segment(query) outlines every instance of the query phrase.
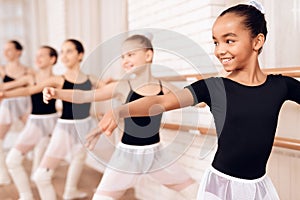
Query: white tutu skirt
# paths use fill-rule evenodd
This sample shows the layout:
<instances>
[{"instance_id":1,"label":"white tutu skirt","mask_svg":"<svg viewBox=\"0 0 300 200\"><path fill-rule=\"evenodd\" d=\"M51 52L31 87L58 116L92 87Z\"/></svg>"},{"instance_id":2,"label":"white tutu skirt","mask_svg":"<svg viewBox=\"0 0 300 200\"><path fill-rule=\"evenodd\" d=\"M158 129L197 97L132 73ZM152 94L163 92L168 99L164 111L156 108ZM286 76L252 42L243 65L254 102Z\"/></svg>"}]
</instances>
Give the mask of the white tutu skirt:
<instances>
[{"instance_id":1,"label":"white tutu skirt","mask_svg":"<svg viewBox=\"0 0 300 200\"><path fill-rule=\"evenodd\" d=\"M0 124L10 124L17 120L28 112L28 115L31 109L31 102L30 97L17 97L15 98L3 99L0 105Z\"/></svg>"},{"instance_id":2,"label":"white tutu skirt","mask_svg":"<svg viewBox=\"0 0 300 200\"><path fill-rule=\"evenodd\" d=\"M45 155L51 157L60 159L64 159L68 161L72 159L73 155L80 151L84 148L84 136L91 131L91 130L95 125L95 121L90 117L78 120L74 120L58 119L55 127L49 144L45 153Z\"/></svg>"},{"instance_id":3,"label":"white tutu skirt","mask_svg":"<svg viewBox=\"0 0 300 200\"><path fill-rule=\"evenodd\" d=\"M40 115L29 115L28 120L27 118L26 124L19 136L16 142L17 146L18 144L23 145L34 146L39 143L40 140L44 137L49 137L52 133L54 129L56 122L58 118L58 114L56 113L52 113L54 114Z\"/></svg>"},{"instance_id":4,"label":"white tutu skirt","mask_svg":"<svg viewBox=\"0 0 300 200\"><path fill-rule=\"evenodd\" d=\"M148 176L155 181L161 184L166 185L171 185L180 184L185 182L190 179L189 174L185 172L185 170L175 163L170 163L167 165L161 165L161 167L154 170L153 169L154 166L159 166L160 161L163 155L159 155L162 153L161 148L161 144L159 143L151 145L141 146L128 145L121 143L119 143L109 163L104 172L104 174L99 185L97 189L97 193L101 194L101 191L106 191L110 192L115 191L122 191L135 186L139 180L143 176Z\"/></svg>"},{"instance_id":5,"label":"white tutu skirt","mask_svg":"<svg viewBox=\"0 0 300 200\"><path fill-rule=\"evenodd\" d=\"M212 167L207 169L202 178L199 190L197 199L200 200L279 200L279 197L274 186L273 186L272 182L268 176L264 176L260 178L252 180L249 180L237 178L227 175L217 170Z\"/></svg>"}]
</instances>

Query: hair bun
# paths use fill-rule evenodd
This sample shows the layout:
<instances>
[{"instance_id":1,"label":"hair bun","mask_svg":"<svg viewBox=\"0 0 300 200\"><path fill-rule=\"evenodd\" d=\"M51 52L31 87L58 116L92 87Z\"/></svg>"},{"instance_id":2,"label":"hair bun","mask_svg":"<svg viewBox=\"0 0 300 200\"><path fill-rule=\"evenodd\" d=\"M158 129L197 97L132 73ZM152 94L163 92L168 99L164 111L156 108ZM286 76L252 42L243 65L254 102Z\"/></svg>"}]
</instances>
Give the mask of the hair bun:
<instances>
[{"instance_id":1,"label":"hair bun","mask_svg":"<svg viewBox=\"0 0 300 200\"><path fill-rule=\"evenodd\" d=\"M246 5L250 5L254 7L259 10L262 14L265 14L265 10L262 4L259 2L255 0L251 0L251 1L246 2Z\"/></svg>"}]
</instances>

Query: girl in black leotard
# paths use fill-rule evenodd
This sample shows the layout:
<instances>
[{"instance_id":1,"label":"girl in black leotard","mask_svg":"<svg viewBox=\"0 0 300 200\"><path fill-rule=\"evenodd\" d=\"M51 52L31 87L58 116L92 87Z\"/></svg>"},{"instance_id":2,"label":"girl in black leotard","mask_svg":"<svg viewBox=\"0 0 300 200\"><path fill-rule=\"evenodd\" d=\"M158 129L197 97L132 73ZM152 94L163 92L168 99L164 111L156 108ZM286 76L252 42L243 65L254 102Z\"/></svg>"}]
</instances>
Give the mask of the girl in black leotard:
<instances>
[{"instance_id":1,"label":"girl in black leotard","mask_svg":"<svg viewBox=\"0 0 300 200\"><path fill-rule=\"evenodd\" d=\"M1 102L0 109L0 185L5 185L11 182L7 168L5 164L5 158L3 150L3 141L5 138L6 134L9 130L14 121L21 119L25 122L26 118L30 111L31 106L29 97L19 97L11 99L6 99ZM20 63L20 58L22 53L23 47L18 41L12 40L6 43L4 47L4 55L7 61L6 66L0 66L0 75L3 81L4 82L8 82L13 80L18 79L23 76L31 73L31 70L27 67Z\"/></svg>"},{"instance_id":2,"label":"girl in black leotard","mask_svg":"<svg viewBox=\"0 0 300 200\"><path fill-rule=\"evenodd\" d=\"M222 12L213 25L212 33L215 46L215 55L229 74L226 78L217 77L200 80L179 91L158 97L146 97L118 108L105 114L99 124L100 130L104 131L109 135L117 127L118 118L133 116L144 116L160 114L162 112L193 105L203 101L209 106L214 118L218 135L218 148L211 166L203 176L198 195L199 200L209 199L214 200L279 200L278 195L270 179L266 174L266 166L272 147L277 124L279 111L284 101L291 100L300 103L300 82L293 78L280 75L267 75L261 70L258 59L267 35L267 28L262 6L253 0L250 5L240 4L229 8Z\"/></svg>"},{"instance_id":3,"label":"girl in black leotard","mask_svg":"<svg viewBox=\"0 0 300 200\"><path fill-rule=\"evenodd\" d=\"M30 187L30 183L26 172L22 164L25 155L34 148L34 155L32 169L32 174L40 162L41 159L49 141L50 137L49 137L52 132L57 120L58 116L55 105L55 101L52 101L48 104L44 104L42 100L42 92L31 95L32 110L27 120L24 128L20 134L13 148L9 152L6 159L6 163L11 176L17 189L18 189L20 199L33 199L33 195ZM39 69L35 72L21 77L17 80L12 81L0 85L3 90L8 90L14 88L22 88L26 86L30 86L41 83L40 82L53 76L52 67L56 62L58 56L56 50L48 46L42 46L38 51L36 57L36 65Z\"/></svg>"},{"instance_id":4,"label":"girl in black leotard","mask_svg":"<svg viewBox=\"0 0 300 200\"><path fill-rule=\"evenodd\" d=\"M87 194L78 190L77 187L86 156L86 152L77 138L77 134L84 134L89 131L94 123L89 114L90 108L90 104L71 104L67 102L63 102L63 108L61 117L58 120L53 131L50 142L40 164L33 177L39 191L41 199L53 200L56 199L56 193L52 184L51 181L54 171L59 164L61 160L65 159L70 162L66 183L64 190L63 198L68 199L85 198ZM67 89L76 88L80 90L90 90L94 87L98 87L99 83L95 77L84 74L80 69L80 64L83 58L84 49L81 43L74 39L67 39L62 46L61 58L62 62L67 69L63 76L53 76L32 86L2 92L2 96L5 98L23 95L23 96L35 94L42 92L43 88L49 86L57 88L63 88Z\"/></svg>"},{"instance_id":5,"label":"girl in black leotard","mask_svg":"<svg viewBox=\"0 0 300 200\"><path fill-rule=\"evenodd\" d=\"M146 174L160 183L178 192L187 199L194 199L196 196L197 183L180 167L175 163L169 166L166 166L160 162L166 156L162 150L162 145L160 142L159 132L161 121L161 113L158 116L146 117L129 118L124 121L125 125L121 140L118 145L106 169L99 185L93 197L93 200L119 199L127 189L135 186L140 178L142 174ZM130 102L145 96L160 96L169 92L165 84L155 78L151 74L151 66L153 55L153 48L149 39L142 35L134 35L125 40L122 51L122 66L128 74L135 74L135 78L129 80L124 80L113 82L95 91L88 91L62 90L51 88L44 88L44 100L47 101L53 98L57 98L78 103L79 102L102 101L117 97L121 98L124 103ZM96 130L87 136L87 143L92 142L94 146L101 134Z\"/></svg>"}]
</instances>

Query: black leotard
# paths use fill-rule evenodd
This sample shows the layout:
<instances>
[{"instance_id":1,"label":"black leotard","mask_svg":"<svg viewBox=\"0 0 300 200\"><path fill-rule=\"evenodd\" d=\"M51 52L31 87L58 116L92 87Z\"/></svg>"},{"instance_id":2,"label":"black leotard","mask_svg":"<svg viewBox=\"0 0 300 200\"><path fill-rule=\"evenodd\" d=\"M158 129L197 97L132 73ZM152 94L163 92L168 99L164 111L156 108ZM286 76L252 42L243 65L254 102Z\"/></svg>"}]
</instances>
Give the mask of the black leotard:
<instances>
[{"instance_id":1,"label":"black leotard","mask_svg":"<svg viewBox=\"0 0 300 200\"><path fill-rule=\"evenodd\" d=\"M5 75L3 79L3 82L8 82L16 80L15 79L10 77L10 76Z\"/></svg>"},{"instance_id":2,"label":"black leotard","mask_svg":"<svg viewBox=\"0 0 300 200\"><path fill-rule=\"evenodd\" d=\"M91 103L87 103L79 104L63 101L62 102L63 106L62 104L63 109L62 112L61 119L82 119L87 118L90 114L90 107ZM78 83L75 84L66 80L65 81L63 85L63 89L72 89L87 90L91 90L92 86L92 85L89 79L88 78L85 82L77 84Z\"/></svg>"},{"instance_id":3,"label":"black leotard","mask_svg":"<svg viewBox=\"0 0 300 200\"><path fill-rule=\"evenodd\" d=\"M300 103L300 82L295 79L289 77L278 75L268 75L266 80L263 84L256 86L246 86L226 78L210 78L198 81L186 87L190 90L194 98L195 103L204 102L209 106L214 118L218 135L218 148L211 166L224 173L235 177L247 179L255 179L263 176L266 171L266 164L272 149L274 139L277 125L279 112L284 101L289 100Z\"/></svg>"},{"instance_id":4,"label":"black leotard","mask_svg":"<svg viewBox=\"0 0 300 200\"><path fill-rule=\"evenodd\" d=\"M56 100L54 99L50 100L48 104L45 104L43 101L43 92L31 95L32 109L31 115L32 114L40 115L47 114L51 114L56 113L55 102Z\"/></svg>"},{"instance_id":5,"label":"black leotard","mask_svg":"<svg viewBox=\"0 0 300 200\"><path fill-rule=\"evenodd\" d=\"M125 122L124 133L121 141L125 144L132 145L142 146L145 145L149 145L157 143L160 141L159 131L161 122L162 114L161 114L149 117L133 117L125 118L124 121ZM143 96L133 91L129 81L130 91L126 100L126 103L136 100L145 96ZM156 95L162 95L163 93L161 82L160 83L161 91Z\"/></svg>"}]
</instances>

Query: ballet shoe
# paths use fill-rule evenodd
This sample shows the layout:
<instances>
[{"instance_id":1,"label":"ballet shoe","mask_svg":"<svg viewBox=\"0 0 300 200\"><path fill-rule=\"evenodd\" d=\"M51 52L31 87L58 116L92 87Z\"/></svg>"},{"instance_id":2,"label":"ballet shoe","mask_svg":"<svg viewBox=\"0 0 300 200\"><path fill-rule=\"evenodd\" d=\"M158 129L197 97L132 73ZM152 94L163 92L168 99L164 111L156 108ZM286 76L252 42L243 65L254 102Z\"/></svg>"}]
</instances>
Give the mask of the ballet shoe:
<instances>
[{"instance_id":1,"label":"ballet shoe","mask_svg":"<svg viewBox=\"0 0 300 200\"><path fill-rule=\"evenodd\" d=\"M24 194L25 193L21 194L20 193L20 198L17 200L34 200L32 193Z\"/></svg>"}]
</instances>

